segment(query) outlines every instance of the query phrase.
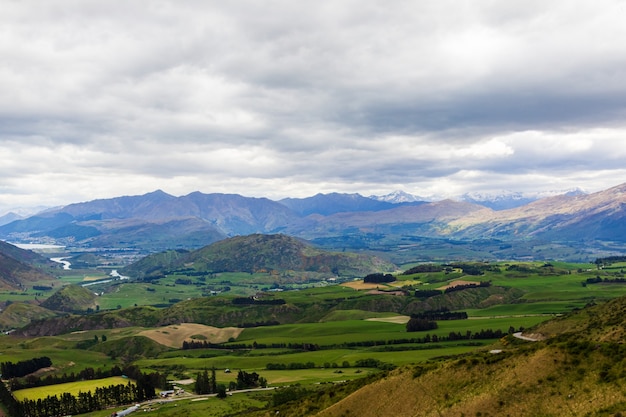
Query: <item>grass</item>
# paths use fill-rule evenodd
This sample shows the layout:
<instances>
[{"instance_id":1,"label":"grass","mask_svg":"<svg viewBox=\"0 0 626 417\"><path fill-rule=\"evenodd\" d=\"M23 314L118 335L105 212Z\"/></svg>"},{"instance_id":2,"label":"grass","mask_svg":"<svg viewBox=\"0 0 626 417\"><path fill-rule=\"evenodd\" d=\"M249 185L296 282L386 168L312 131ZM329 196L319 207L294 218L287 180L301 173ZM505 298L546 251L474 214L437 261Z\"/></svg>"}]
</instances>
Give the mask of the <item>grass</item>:
<instances>
[{"instance_id":1,"label":"grass","mask_svg":"<svg viewBox=\"0 0 626 417\"><path fill-rule=\"evenodd\" d=\"M244 411L256 408L259 409L265 407L271 398L271 393L238 393L223 399L219 399L214 397L210 397L202 399L193 399L173 401L166 401L145 405L135 414L144 416L173 417L220 417L228 415L237 415ZM80 417L108 417L113 413L111 409L84 414ZM121 411L128 407L116 407L113 411Z\"/></svg>"},{"instance_id":2,"label":"grass","mask_svg":"<svg viewBox=\"0 0 626 417\"><path fill-rule=\"evenodd\" d=\"M79 392L84 392L95 391L96 388L122 384L125 385L129 383L129 379L121 377L110 377L102 379L83 381L79 381L53 385L24 389L13 392L16 399L22 401L25 399L35 400L44 398L66 392L71 394L77 396Z\"/></svg>"}]
</instances>

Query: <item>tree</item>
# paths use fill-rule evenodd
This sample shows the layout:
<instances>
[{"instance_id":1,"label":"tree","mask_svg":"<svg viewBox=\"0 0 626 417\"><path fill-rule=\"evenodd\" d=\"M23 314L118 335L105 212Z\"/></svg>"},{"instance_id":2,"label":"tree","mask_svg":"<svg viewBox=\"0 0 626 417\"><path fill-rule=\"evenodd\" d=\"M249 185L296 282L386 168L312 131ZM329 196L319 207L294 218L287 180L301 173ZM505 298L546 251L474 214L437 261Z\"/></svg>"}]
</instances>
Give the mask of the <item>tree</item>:
<instances>
[{"instance_id":1,"label":"tree","mask_svg":"<svg viewBox=\"0 0 626 417\"><path fill-rule=\"evenodd\" d=\"M407 332L423 331L437 329L437 323L434 321L430 321L425 319L417 318L411 318L407 323L406 328Z\"/></svg>"},{"instance_id":2,"label":"tree","mask_svg":"<svg viewBox=\"0 0 626 417\"><path fill-rule=\"evenodd\" d=\"M219 384L217 387L217 397L221 399L226 398L227 394L226 393L226 386L223 384Z\"/></svg>"},{"instance_id":3,"label":"tree","mask_svg":"<svg viewBox=\"0 0 626 417\"><path fill-rule=\"evenodd\" d=\"M213 392L211 388L211 381L209 380L208 371L205 369L204 371L197 374L195 386L195 392L201 395L205 394L209 394Z\"/></svg>"},{"instance_id":4,"label":"tree","mask_svg":"<svg viewBox=\"0 0 626 417\"><path fill-rule=\"evenodd\" d=\"M212 393L217 393L216 371L215 367L214 366L212 369L210 381L210 389Z\"/></svg>"}]
</instances>

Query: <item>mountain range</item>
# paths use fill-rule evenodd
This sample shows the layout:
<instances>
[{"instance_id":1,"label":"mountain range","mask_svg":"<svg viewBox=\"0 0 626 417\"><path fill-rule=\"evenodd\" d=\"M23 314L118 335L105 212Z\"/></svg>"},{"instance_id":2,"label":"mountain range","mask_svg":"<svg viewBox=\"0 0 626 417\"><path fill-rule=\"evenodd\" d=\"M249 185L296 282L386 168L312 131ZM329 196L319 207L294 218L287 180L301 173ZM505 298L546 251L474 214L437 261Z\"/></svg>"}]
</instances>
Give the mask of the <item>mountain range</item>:
<instances>
[{"instance_id":1,"label":"mountain range","mask_svg":"<svg viewBox=\"0 0 626 417\"><path fill-rule=\"evenodd\" d=\"M319 194L306 198L290 198L275 202L266 198L254 198L233 194L203 194L198 191L178 198L160 190L140 196L128 196L78 203L50 210L0 226L0 239L16 242L54 242L76 247L101 248L133 248L151 251L180 248L195 249L229 237L256 233L273 234L280 233L309 240L339 239L337 246L350 247L350 239L357 239L361 248L367 249L372 242L389 241L399 242L420 237L464 241L494 239L505 242L536 240L573 242L577 244L599 240L624 242L626 234L626 184L590 194L576 192L542 198L520 206L503 210L497 210L467 201L446 200L426 202L399 192L382 198L365 197L358 194Z\"/></svg>"}]
</instances>

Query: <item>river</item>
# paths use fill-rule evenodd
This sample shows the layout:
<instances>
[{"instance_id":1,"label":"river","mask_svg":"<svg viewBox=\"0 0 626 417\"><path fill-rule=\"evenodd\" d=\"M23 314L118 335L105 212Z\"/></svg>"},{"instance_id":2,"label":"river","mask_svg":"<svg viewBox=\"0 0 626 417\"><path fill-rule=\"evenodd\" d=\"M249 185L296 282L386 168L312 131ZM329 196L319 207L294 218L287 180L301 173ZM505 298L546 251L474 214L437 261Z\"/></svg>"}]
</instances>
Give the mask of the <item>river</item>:
<instances>
[{"instance_id":1,"label":"river","mask_svg":"<svg viewBox=\"0 0 626 417\"><path fill-rule=\"evenodd\" d=\"M59 257L57 258L51 258L49 259L55 262L60 263L63 265L63 269L66 270L70 270L71 268L71 264L70 262L65 260L66 259L69 257Z\"/></svg>"}]
</instances>

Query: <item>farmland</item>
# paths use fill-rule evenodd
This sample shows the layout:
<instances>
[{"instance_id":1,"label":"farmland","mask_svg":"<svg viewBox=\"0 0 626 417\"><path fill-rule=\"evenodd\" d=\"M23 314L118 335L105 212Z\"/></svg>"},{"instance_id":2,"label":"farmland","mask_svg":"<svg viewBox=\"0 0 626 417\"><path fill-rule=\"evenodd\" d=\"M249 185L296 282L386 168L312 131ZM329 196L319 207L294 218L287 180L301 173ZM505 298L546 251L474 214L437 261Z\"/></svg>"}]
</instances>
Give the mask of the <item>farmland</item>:
<instances>
[{"instance_id":1,"label":"farmland","mask_svg":"<svg viewBox=\"0 0 626 417\"><path fill-rule=\"evenodd\" d=\"M626 264L617 264L598 269L596 265L534 262L520 263L503 262L491 264L479 275L469 275L460 267L447 266L447 270L395 275L395 282L364 285L358 281L330 282L294 282L272 273L222 273L200 279L196 276L169 275L150 283L129 280L102 285L98 302L100 313L90 312L93 316L122 313L128 307L152 305L155 322L192 314L204 318L198 322L167 324L151 327L142 325L74 331L39 337L0 336L1 361L16 362L38 356L50 356L54 365L39 376L77 373L86 368L107 369L130 362L145 372L160 372L191 393L194 389L193 379L205 369L217 369L217 383L229 386L236 382L237 371L255 372L265 378L270 388L297 384L313 387L317 384L356 380L372 373L500 346L502 337L483 337L486 330L506 336L512 330L527 329L561 314L595 303L626 295L626 284L618 281ZM437 328L426 332L407 332L406 323L414 312L441 309L467 312L467 320L437 320ZM76 382L75 389L57 385L15 391L18 398L44 397L52 392L73 392L109 382L101 380ZM239 394L239 400L228 399L232 404L231 412L242 407L263 407L271 398L271 394ZM209 404L228 404L212 398L201 402L179 402L191 415ZM242 311L262 311L254 317L259 324L242 328ZM234 300L252 295L268 304L239 305ZM204 347L182 349L185 341L211 344ZM434 290L442 293L422 300L418 292ZM282 316L270 312L274 304L291 312ZM449 285L470 286L466 289L442 291ZM170 404L160 407L162 413L175 406ZM68 282L81 283L74 275ZM211 325L219 320L230 325ZM489 285L472 287L481 282ZM90 280L94 274L84 274Z\"/></svg>"}]
</instances>

